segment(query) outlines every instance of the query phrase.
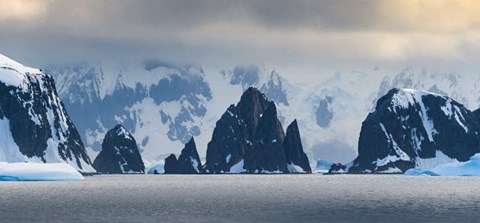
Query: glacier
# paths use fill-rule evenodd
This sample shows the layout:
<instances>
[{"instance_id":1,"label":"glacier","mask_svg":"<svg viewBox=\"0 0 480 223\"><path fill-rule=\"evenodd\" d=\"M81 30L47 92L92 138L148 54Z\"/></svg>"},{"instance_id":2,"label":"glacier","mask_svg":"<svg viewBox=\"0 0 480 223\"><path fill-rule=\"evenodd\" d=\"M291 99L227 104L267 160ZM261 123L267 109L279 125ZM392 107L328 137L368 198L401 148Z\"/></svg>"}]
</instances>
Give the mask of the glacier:
<instances>
[{"instance_id":1,"label":"glacier","mask_svg":"<svg viewBox=\"0 0 480 223\"><path fill-rule=\"evenodd\" d=\"M427 169L415 168L410 169L405 172L405 175L416 176L480 176L480 153L471 157L469 161L463 162L456 162L441 164L431 169Z\"/></svg>"},{"instance_id":2,"label":"glacier","mask_svg":"<svg viewBox=\"0 0 480 223\"><path fill-rule=\"evenodd\" d=\"M467 73L432 71L419 68L408 68L397 70L389 70L381 67L337 70L339 69L318 68L313 81L298 70L283 66L274 66L270 64L239 66L204 67L200 66L177 66L150 61L147 66L133 61L127 64L117 64L110 62L72 66L44 66L45 70L55 77L59 93L77 126L84 142L93 156L99 150L101 141L108 127L117 124L124 124L139 141L139 147L144 158L154 163L170 153L176 153L191 136L196 136L199 154L204 154L216 121L230 104L232 100L232 95L239 95L248 87L255 86L277 103L279 118L283 125L288 125L293 119L297 118L305 151L311 160L323 159L339 162L348 162L357 155L358 137L363 119L374 107L376 100L393 88L419 89L451 97L472 110L480 105L480 94L476 89L480 82L480 77L471 75ZM170 89L185 89L193 79L199 81L202 91L184 91L167 98L152 94L153 87L158 94L158 83L168 81ZM462 116L456 114L455 110L449 111L447 104L444 112L451 112L453 118L462 123ZM85 115L85 110L93 107L98 108L97 115ZM114 115L109 118L110 112L105 112L100 108L108 108L114 111ZM131 96L133 100L123 100L124 96ZM146 97L136 97L144 93ZM181 81L172 81L179 77ZM198 104L192 103L196 99Z\"/></svg>"},{"instance_id":3,"label":"glacier","mask_svg":"<svg viewBox=\"0 0 480 223\"><path fill-rule=\"evenodd\" d=\"M0 181L74 181L83 180L84 178L78 171L74 169L71 165L63 163L12 163L0 162Z\"/></svg>"}]
</instances>

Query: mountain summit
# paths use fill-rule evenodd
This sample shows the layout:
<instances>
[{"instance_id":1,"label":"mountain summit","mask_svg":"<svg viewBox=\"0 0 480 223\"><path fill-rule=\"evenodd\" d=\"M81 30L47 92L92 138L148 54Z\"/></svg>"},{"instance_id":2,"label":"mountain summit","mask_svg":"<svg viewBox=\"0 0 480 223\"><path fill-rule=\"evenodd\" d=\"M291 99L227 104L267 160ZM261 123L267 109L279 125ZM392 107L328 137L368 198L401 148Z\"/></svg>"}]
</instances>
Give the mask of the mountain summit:
<instances>
[{"instance_id":1,"label":"mountain summit","mask_svg":"<svg viewBox=\"0 0 480 223\"><path fill-rule=\"evenodd\" d=\"M411 168L429 168L446 162L459 161L467 161L472 156L480 151L479 122L476 116L477 112L472 112L451 98L430 92L407 89L393 89L378 100L375 110L368 115L362 126L358 147L358 156L353 162L344 166L336 164L332 167L331 172L366 173L401 173Z\"/></svg>"},{"instance_id":2,"label":"mountain summit","mask_svg":"<svg viewBox=\"0 0 480 223\"><path fill-rule=\"evenodd\" d=\"M95 172L91 165L90 159L87 154L79 134L66 111L62 102L58 96L53 78L40 70L24 66L0 54L0 135L1 139L0 146L0 161L11 162L33 162L54 163L61 162L70 164L81 172Z\"/></svg>"},{"instance_id":3,"label":"mountain summit","mask_svg":"<svg viewBox=\"0 0 480 223\"><path fill-rule=\"evenodd\" d=\"M288 165L293 162L291 155L294 153L303 154L302 158L306 158L301 145L301 141L296 136L289 134L288 143L284 144L285 138L285 134L280 121L278 120L276 106L273 102L268 100L264 94L254 87L250 87L245 91L237 105L231 105L216 124L211 140L208 145L205 168L207 173L280 173L303 172L312 172L309 167L293 169L289 170ZM290 162L287 162L286 152L289 154Z\"/></svg>"}]
</instances>

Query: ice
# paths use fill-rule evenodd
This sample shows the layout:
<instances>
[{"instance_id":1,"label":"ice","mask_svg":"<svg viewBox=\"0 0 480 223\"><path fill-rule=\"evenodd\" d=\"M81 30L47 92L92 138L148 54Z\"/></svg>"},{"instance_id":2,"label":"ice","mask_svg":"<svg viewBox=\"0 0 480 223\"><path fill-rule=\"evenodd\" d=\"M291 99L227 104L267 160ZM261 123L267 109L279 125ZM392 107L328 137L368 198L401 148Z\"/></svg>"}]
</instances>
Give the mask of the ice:
<instances>
[{"instance_id":1,"label":"ice","mask_svg":"<svg viewBox=\"0 0 480 223\"><path fill-rule=\"evenodd\" d=\"M244 168L244 160L241 160L241 161L231 167L229 172L232 173L243 173L247 171Z\"/></svg>"},{"instance_id":2,"label":"ice","mask_svg":"<svg viewBox=\"0 0 480 223\"><path fill-rule=\"evenodd\" d=\"M331 166L333 163L327 161L321 160L317 160L317 163L315 173L326 173L330 170Z\"/></svg>"},{"instance_id":3,"label":"ice","mask_svg":"<svg viewBox=\"0 0 480 223\"><path fill-rule=\"evenodd\" d=\"M84 178L80 173L71 166L67 164L63 163L12 163L0 162L0 181L70 181L83 180Z\"/></svg>"},{"instance_id":4,"label":"ice","mask_svg":"<svg viewBox=\"0 0 480 223\"><path fill-rule=\"evenodd\" d=\"M386 170L376 172L378 173L387 174L391 174L402 173L402 171L396 167L390 167Z\"/></svg>"},{"instance_id":5,"label":"ice","mask_svg":"<svg viewBox=\"0 0 480 223\"><path fill-rule=\"evenodd\" d=\"M161 174L165 173L164 166L164 162L162 162L157 164L156 164L149 168L147 173L150 174Z\"/></svg>"},{"instance_id":6,"label":"ice","mask_svg":"<svg viewBox=\"0 0 480 223\"><path fill-rule=\"evenodd\" d=\"M434 158L427 158L423 159L418 157L416 159L416 168L425 169L430 169L434 168L439 165L443 164L452 163L458 163L458 161L456 159L452 158L449 157L442 152L438 150L437 150Z\"/></svg>"},{"instance_id":7,"label":"ice","mask_svg":"<svg viewBox=\"0 0 480 223\"><path fill-rule=\"evenodd\" d=\"M226 162L229 163L231 158L231 154L229 154L226 158Z\"/></svg>"},{"instance_id":8,"label":"ice","mask_svg":"<svg viewBox=\"0 0 480 223\"><path fill-rule=\"evenodd\" d=\"M287 165L287 167L290 173L305 173L305 171L299 166L292 163L291 163Z\"/></svg>"},{"instance_id":9,"label":"ice","mask_svg":"<svg viewBox=\"0 0 480 223\"><path fill-rule=\"evenodd\" d=\"M408 170L404 173L407 175L413 175L418 176L418 175L441 176L480 176L480 153L471 157L469 161L443 164L439 165L432 169L423 169L417 168Z\"/></svg>"},{"instance_id":10,"label":"ice","mask_svg":"<svg viewBox=\"0 0 480 223\"><path fill-rule=\"evenodd\" d=\"M413 168L408 170L403 174L407 175L414 176L438 176L440 175L430 170L415 168Z\"/></svg>"}]
</instances>

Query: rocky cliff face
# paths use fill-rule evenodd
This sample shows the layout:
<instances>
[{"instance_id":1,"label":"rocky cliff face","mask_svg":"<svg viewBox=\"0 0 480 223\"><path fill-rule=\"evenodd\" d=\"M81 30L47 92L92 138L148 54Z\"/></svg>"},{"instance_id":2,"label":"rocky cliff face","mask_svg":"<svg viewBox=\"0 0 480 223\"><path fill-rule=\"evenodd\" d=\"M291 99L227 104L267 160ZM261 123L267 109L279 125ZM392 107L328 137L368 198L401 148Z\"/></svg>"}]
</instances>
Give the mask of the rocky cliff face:
<instances>
[{"instance_id":1,"label":"rocky cliff face","mask_svg":"<svg viewBox=\"0 0 480 223\"><path fill-rule=\"evenodd\" d=\"M177 167L178 161L175 155L174 154L170 154L165 160L165 163L164 168L165 172L163 173L168 174L176 174L177 172Z\"/></svg>"},{"instance_id":2,"label":"rocky cliff face","mask_svg":"<svg viewBox=\"0 0 480 223\"><path fill-rule=\"evenodd\" d=\"M285 152L286 161L288 166L289 172L293 173L298 172L311 173L312 171L308 158L303 149L303 145L302 144L297 122L295 119L287 128L286 134L283 145Z\"/></svg>"},{"instance_id":3,"label":"rocky cliff face","mask_svg":"<svg viewBox=\"0 0 480 223\"><path fill-rule=\"evenodd\" d=\"M102 144L102 149L94 161L93 166L99 173L116 174L137 174L145 172L145 167L139 151L137 147L137 144L133 136L121 125L117 125L107 133Z\"/></svg>"},{"instance_id":4,"label":"rocky cliff face","mask_svg":"<svg viewBox=\"0 0 480 223\"><path fill-rule=\"evenodd\" d=\"M201 160L200 161L199 155L197 151L196 145L193 136L187 144L185 144L185 147L182 151L178 159L177 172L177 173L184 174L192 174L201 173L203 172Z\"/></svg>"},{"instance_id":5,"label":"rocky cliff face","mask_svg":"<svg viewBox=\"0 0 480 223\"><path fill-rule=\"evenodd\" d=\"M277 117L276 107L274 102L269 102L267 108L263 113L259 120L255 131L254 144L254 150L250 153L254 156L247 156L245 160L245 168L250 172L275 172L288 173L287 165L283 143L285 136L282 126Z\"/></svg>"},{"instance_id":6,"label":"rocky cliff face","mask_svg":"<svg viewBox=\"0 0 480 223\"><path fill-rule=\"evenodd\" d=\"M37 162L52 163L63 162L71 165L81 172L95 172L76 128L69 117L62 102L58 96L53 78L40 70L24 66L0 54L0 157L0 161L11 162Z\"/></svg>"},{"instance_id":7,"label":"rocky cliff face","mask_svg":"<svg viewBox=\"0 0 480 223\"><path fill-rule=\"evenodd\" d=\"M177 160L175 155L171 154L170 156L166 158L165 163L165 174L194 174L203 173L203 170L200 158L199 157L193 136L185 146Z\"/></svg>"},{"instance_id":8,"label":"rocky cliff face","mask_svg":"<svg viewBox=\"0 0 480 223\"><path fill-rule=\"evenodd\" d=\"M284 146L285 133L279 120L278 120L276 107L274 103L270 101L256 88L250 87L243 94L240 101L237 105L231 105L217 123L213 134L212 139L208 145L205 169L207 173L232 173L236 172L253 173L286 173L290 172L287 165L286 153ZM290 152L292 144L290 137L288 144L288 151ZM295 147L298 149L302 147Z\"/></svg>"},{"instance_id":9,"label":"rocky cliff face","mask_svg":"<svg viewBox=\"0 0 480 223\"><path fill-rule=\"evenodd\" d=\"M450 98L429 92L406 89L392 89L384 96L379 99L374 112L370 113L362 125L358 148L359 155L353 162L346 165L333 165L331 171L332 173L345 171L349 173L401 173L411 168L430 168L446 162L459 161L466 161L476 153L480 152L480 137L478 136L479 128L477 113L469 111L461 104Z\"/></svg>"}]
</instances>

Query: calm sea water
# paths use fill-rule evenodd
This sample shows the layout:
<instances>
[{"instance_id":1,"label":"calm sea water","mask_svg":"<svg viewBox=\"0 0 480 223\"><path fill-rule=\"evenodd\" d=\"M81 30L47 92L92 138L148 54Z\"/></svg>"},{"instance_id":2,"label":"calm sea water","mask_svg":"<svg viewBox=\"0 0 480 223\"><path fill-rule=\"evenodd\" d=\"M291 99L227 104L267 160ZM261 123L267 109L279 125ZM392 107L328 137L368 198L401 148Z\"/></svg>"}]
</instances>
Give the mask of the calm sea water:
<instances>
[{"instance_id":1,"label":"calm sea water","mask_svg":"<svg viewBox=\"0 0 480 223\"><path fill-rule=\"evenodd\" d=\"M188 222L383 222L480 222L480 177L416 177L396 175L343 175L331 176L309 175L143 175L141 176L98 176L88 177L83 182L0 182L0 222Z\"/></svg>"}]
</instances>

